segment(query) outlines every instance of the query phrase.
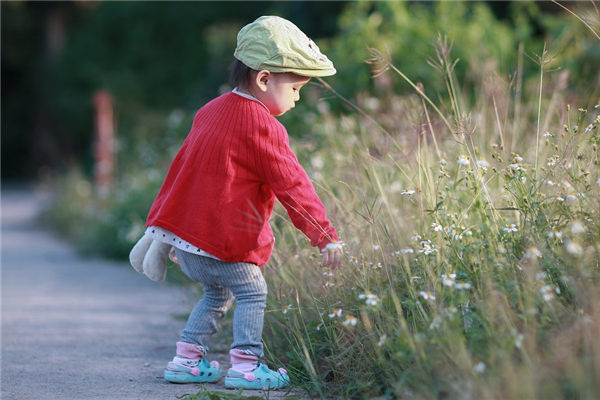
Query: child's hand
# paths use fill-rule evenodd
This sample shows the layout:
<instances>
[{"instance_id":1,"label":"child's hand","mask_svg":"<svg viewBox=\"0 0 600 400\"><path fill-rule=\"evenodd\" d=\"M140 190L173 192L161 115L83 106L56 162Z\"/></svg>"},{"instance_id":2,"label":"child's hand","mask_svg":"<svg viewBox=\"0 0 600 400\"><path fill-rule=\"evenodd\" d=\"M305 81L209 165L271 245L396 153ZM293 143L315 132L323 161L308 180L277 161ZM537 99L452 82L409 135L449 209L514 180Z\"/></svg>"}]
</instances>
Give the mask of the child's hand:
<instances>
[{"instance_id":1,"label":"child's hand","mask_svg":"<svg viewBox=\"0 0 600 400\"><path fill-rule=\"evenodd\" d=\"M333 270L341 268L342 264L343 252L343 246L341 242L335 243L329 243L322 251L322 267L329 267Z\"/></svg>"}]
</instances>

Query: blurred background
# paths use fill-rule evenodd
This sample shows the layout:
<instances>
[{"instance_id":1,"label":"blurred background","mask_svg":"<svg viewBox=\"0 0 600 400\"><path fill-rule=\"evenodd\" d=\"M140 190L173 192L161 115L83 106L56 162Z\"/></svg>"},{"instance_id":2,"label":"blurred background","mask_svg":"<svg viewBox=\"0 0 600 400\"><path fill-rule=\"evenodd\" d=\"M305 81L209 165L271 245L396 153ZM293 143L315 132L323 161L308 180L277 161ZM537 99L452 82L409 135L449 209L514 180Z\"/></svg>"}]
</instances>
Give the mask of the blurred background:
<instances>
[{"instance_id":1,"label":"blurred background","mask_svg":"<svg viewBox=\"0 0 600 400\"><path fill-rule=\"evenodd\" d=\"M369 47L388 53L394 64L415 82L420 82L432 99L446 86L443 77L427 63L435 54L434 44L440 35L447 38L458 61L454 69L466 94L488 73L499 74L513 80L518 67L523 84L539 76L539 67L533 60L542 53L545 41L553 41L553 52L561 55L561 68L568 69L573 93L597 93L600 46L583 24L552 2L324 2L302 1L270 2L100 2L92 1L46 2L2 1L2 56L2 182L42 182L68 199L64 210L54 208L55 225L80 240L82 235L97 238L95 233L74 231L69 221L93 218L101 237L112 238L105 249L107 254L122 256L142 229L144 216L171 160L188 131L194 112L210 99L229 89L227 82L238 29L261 15L276 14L294 21L334 61L339 73L327 81L338 93L358 105L381 115L379 121L398 136L405 134L388 105L389 96L414 91L403 80L373 79L373 67L365 62L370 56ZM293 113L282 118L292 137L318 141L315 118L324 112L340 115L357 112L318 84L305 92L306 101ZM112 154L103 154L98 141ZM586 3L584 13L595 9ZM101 197L96 186L104 185ZM110 135L101 139L101 131Z\"/></svg>"}]
</instances>

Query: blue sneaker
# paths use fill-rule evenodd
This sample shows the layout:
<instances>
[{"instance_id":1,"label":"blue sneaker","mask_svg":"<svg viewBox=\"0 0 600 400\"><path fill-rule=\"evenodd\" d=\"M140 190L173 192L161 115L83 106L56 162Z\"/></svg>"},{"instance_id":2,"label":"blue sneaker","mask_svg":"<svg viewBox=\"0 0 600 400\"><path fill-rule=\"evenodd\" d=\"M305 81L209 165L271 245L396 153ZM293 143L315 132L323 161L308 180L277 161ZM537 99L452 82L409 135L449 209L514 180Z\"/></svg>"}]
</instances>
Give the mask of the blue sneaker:
<instances>
[{"instance_id":1,"label":"blue sneaker","mask_svg":"<svg viewBox=\"0 0 600 400\"><path fill-rule=\"evenodd\" d=\"M259 363L256 369L251 372L247 373L240 372L229 368L226 378L225 376L225 387L228 388L238 389L238 388L254 390L271 390L283 388L289 384L290 380L286 370L281 368L277 371L270 370L265 364Z\"/></svg>"},{"instance_id":2,"label":"blue sneaker","mask_svg":"<svg viewBox=\"0 0 600 400\"><path fill-rule=\"evenodd\" d=\"M208 362L204 359L198 361L182 359L176 356L173 361L169 362L164 372L164 379L173 383L211 383L219 380L222 372L217 361Z\"/></svg>"}]
</instances>

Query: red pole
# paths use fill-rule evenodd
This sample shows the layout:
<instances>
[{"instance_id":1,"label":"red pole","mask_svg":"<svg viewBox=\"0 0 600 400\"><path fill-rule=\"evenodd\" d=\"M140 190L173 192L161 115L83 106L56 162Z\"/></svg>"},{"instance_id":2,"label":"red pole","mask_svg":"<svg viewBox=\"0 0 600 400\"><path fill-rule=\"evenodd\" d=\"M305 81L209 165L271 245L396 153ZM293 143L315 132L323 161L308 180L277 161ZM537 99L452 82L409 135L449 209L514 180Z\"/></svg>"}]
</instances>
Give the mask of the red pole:
<instances>
[{"instance_id":1,"label":"red pole","mask_svg":"<svg viewBox=\"0 0 600 400\"><path fill-rule=\"evenodd\" d=\"M113 100L111 95L107 91L101 90L94 93L95 123L95 136L94 145L95 163L94 167L95 177L95 186L98 193L101 197L107 195L113 182L114 160L114 123Z\"/></svg>"}]
</instances>

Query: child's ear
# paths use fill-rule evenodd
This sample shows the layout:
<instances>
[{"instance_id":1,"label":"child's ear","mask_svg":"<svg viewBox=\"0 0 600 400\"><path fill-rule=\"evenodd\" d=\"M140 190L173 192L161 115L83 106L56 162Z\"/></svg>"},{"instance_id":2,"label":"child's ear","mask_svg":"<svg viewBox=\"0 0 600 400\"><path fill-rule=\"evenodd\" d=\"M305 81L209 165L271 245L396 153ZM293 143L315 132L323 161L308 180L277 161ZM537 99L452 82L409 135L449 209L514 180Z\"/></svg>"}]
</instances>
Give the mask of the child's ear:
<instances>
[{"instance_id":1,"label":"child's ear","mask_svg":"<svg viewBox=\"0 0 600 400\"><path fill-rule=\"evenodd\" d=\"M255 78L255 82L257 86L262 92L266 92L267 88L267 84L270 78L271 78L271 73L266 70L262 70L257 73Z\"/></svg>"}]
</instances>

